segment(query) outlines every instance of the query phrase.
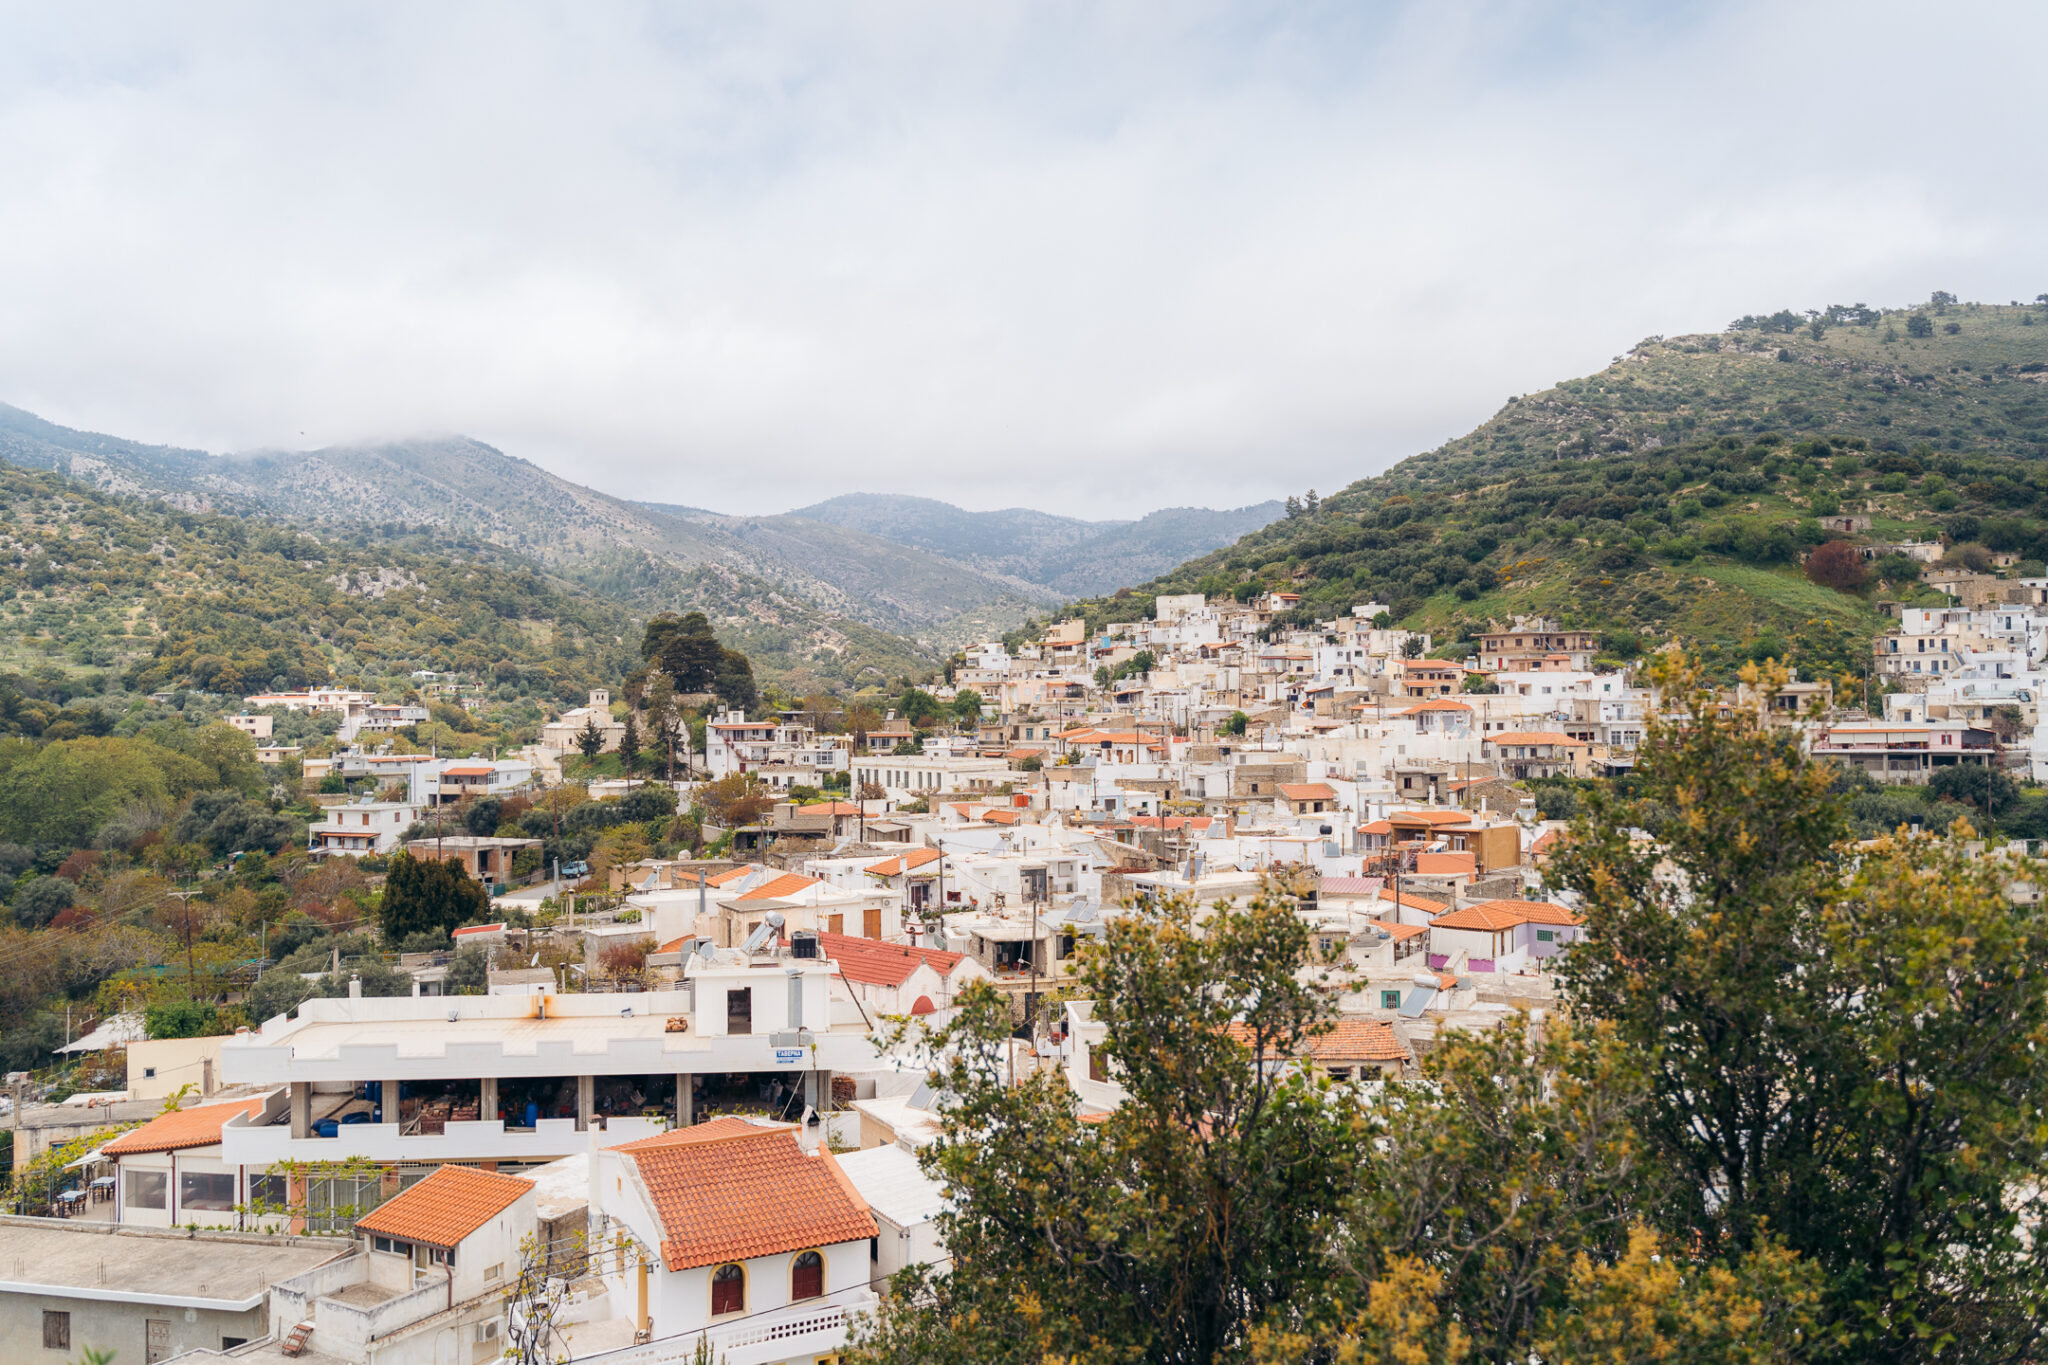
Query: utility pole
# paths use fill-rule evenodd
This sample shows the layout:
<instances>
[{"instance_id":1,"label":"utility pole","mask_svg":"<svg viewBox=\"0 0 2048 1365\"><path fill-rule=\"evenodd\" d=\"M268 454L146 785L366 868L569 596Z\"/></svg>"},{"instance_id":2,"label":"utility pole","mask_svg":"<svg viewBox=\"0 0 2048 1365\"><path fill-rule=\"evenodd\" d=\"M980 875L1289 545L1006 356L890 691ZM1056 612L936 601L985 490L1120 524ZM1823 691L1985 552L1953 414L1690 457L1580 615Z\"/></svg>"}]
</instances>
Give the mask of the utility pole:
<instances>
[{"instance_id":1,"label":"utility pole","mask_svg":"<svg viewBox=\"0 0 2048 1365\"><path fill-rule=\"evenodd\" d=\"M198 894L197 890L166 892L168 896L179 900L181 905L181 919L188 965L188 999L196 999L196 971L193 949L191 912L189 906L190 899Z\"/></svg>"}]
</instances>

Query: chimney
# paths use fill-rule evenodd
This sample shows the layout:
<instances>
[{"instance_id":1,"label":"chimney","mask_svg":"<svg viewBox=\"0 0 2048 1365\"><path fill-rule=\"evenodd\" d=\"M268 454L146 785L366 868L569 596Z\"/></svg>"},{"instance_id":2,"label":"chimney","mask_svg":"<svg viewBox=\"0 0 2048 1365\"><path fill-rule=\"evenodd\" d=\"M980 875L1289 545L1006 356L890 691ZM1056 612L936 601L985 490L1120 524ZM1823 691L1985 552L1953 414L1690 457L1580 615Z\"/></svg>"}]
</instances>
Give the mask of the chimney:
<instances>
[{"instance_id":1,"label":"chimney","mask_svg":"<svg viewBox=\"0 0 2048 1365\"><path fill-rule=\"evenodd\" d=\"M362 985L359 975L352 973L349 984L349 998L353 1000L362 999Z\"/></svg>"}]
</instances>

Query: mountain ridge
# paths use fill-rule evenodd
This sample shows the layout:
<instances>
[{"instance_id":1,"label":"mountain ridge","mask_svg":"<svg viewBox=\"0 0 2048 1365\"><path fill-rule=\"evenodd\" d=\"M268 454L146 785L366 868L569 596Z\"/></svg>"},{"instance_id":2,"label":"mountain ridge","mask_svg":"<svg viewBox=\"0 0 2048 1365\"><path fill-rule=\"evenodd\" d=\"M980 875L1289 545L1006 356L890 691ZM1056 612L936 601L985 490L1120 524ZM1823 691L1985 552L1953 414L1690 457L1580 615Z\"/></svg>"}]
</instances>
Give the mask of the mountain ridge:
<instances>
[{"instance_id":1,"label":"mountain ridge","mask_svg":"<svg viewBox=\"0 0 2048 1365\"><path fill-rule=\"evenodd\" d=\"M1234 509L1160 508L1137 518L1093 521L1023 507L973 512L936 499L904 494L852 493L793 510L790 516L845 526L857 523L871 534L982 569L1068 597L1109 590L1137 576L1160 572L1187 558L1189 545L1223 545L1272 520L1283 508L1278 500Z\"/></svg>"}]
</instances>

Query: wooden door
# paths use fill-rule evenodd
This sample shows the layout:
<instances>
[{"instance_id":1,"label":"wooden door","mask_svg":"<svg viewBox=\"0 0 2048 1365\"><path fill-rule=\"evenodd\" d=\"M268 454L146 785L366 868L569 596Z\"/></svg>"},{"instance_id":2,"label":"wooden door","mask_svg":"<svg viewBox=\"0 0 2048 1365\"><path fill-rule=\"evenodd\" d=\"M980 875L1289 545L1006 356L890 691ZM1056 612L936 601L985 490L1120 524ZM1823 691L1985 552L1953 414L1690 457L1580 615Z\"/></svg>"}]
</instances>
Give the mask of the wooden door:
<instances>
[{"instance_id":1,"label":"wooden door","mask_svg":"<svg viewBox=\"0 0 2048 1365\"><path fill-rule=\"evenodd\" d=\"M844 934L844 913L835 913L828 916L828 932L835 934Z\"/></svg>"},{"instance_id":2,"label":"wooden door","mask_svg":"<svg viewBox=\"0 0 2048 1365\"><path fill-rule=\"evenodd\" d=\"M872 940L879 940L882 930L882 910L878 907L870 907L863 911L863 936Z\"/></svg>"},{"instance_id":3,"label":"wooden door","mask_svg":"<svg viewBox=\"0 0 2048 1365\"><path fill-rule=\"evenodd\" d=\"M157 1362L168 1359L171 1353L170 1331L171 1325L170 1320L158 1319L146 1319L145 1365L153 1365Z\"/></svg>"}]
</instances>

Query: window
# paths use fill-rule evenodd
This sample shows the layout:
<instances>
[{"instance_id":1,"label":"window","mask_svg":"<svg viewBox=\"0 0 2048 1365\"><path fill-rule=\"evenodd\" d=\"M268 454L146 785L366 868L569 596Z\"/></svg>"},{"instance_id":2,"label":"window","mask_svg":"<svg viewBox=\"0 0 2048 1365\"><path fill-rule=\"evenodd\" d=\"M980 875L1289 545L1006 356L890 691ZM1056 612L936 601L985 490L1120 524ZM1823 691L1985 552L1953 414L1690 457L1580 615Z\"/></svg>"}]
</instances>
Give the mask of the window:
<instances>
[{"instance_id":1,"label":"window","mask_svg":"<svg viewBox=\"0 0 2048 1365\"><path fill-rule=\"evenodd\" d=\"M280 1210L287 1205L289 1196L287 1176L272 1174L249 1178L248 1199L252 1208L258 1210Z\"/></svg>"},{"instance_id":2,"label":"window","mask_svg":"<svg viewBox=\"0 0 2048 1365\"><path fill-rule=\"evenodd\" d=\"M711 1311L713 1316L745 1311L745 1271L737 1264L728 1263L719 1267L712 1276L711 1291Z\"/></svg>"},{"instance_id":3,"label":"window","mask_svg":"<svg viewBox=\"0 0 2048 1365\"><path fill-rule=\"evenodd\" d=\"M1555 934L1553 930L1545 929L1538 929L1536 933L1537 942L1555 942Z\"/></svg>"},{"instance_id":4,"label":"window","mask_svg":"<svg viewBox=\"0 0 2048 1365\"><path fill-rule=\"evenodd\" d=\"M1088 1071L1090 1080L1097 1082L1107 1082L1108 1078L1105 1062L1092 1048L1089 1054Z\"/></svg>"},{"instance_id":5,"label":"window","mask_svg":"<svg viewBox=\"0 0 2048 1365\"><path fill-rule=\"evenodd\" d=\"M70 1347L70 1315L68 1311L58 1311L44 1310L42 1316L44 1349L69 1351Z\"/></svg>"},{"instance_id":6,"label":"window","mask_svg":"<svg viewBox=\"0 0 2048 1365\"><path fill-rule=\"evenodd\" d=\"M217 1211L232 1210L235 1202L235 1177L230 1173L187 1172L180 1172L178 1201L181 1209Z\"/></svg>"},{"instance_id":7,"label":"window","mask_svg":"<svg viewBox=\"0 0 2048 1365\"><path fill-rule=\"evenodd\" d=\"M144 1067L144 1078L154 1078L156 1075L156 1067Z\"/></svg>"},{"instance_id":8,"label":"window","mask_svg":"<svg viewBox=\"0 0 2048 1365\"><path fill-rule=\"evenodd\" d=\"M742 1035L751 1034L751 987L728 988L726 996L727 1022L727 1034Z\"/></svg>"},{"instance_id":9,"label":"window","mask_svg":"<svg viewBox=\"0 0 2048 1365\"><path fill-rule=\"evenodd\" d=\"M494 1280L502 1277L504 1266L502 1262L485 1268L484 1280Z\"/></svg>"},{"instance_id":10,"label":"window","mask_svg":"<svg viewBox=\"0 0 2048 1365\"><path fill-rule=\"evenodd\" d=\"M815 1250L808 1250L797 1255L792 1263L791 1282L791 1300L796 1301L819 1297L824 1293L824 1268L821 1254Z\"/></svg>"},{"instance_id":11,"label":"window","mask_svg":"<svg viewBox=\"0 0 2048 1365\"><path fill-rule=\"evenodd\" d=\"M1401 1001L1401 993L1397 990L1382 990L1380 1004L1382 1009L1399 1009Z\"/></svg>"},{"instance_id":12,"label":"window","mask_svg":"<svg viewBox=\"0 0 2048 1365\"><path fill-rule=\"evenodd\" d=\"M153 1209L160 1210L166 1208L167 1173L156 1171L138 1171L125 1172L125 1207L132 1209Z\"/></svg>"}]
</instances>

